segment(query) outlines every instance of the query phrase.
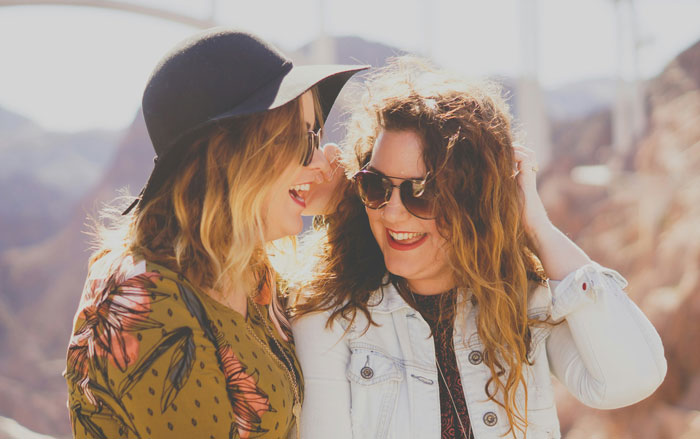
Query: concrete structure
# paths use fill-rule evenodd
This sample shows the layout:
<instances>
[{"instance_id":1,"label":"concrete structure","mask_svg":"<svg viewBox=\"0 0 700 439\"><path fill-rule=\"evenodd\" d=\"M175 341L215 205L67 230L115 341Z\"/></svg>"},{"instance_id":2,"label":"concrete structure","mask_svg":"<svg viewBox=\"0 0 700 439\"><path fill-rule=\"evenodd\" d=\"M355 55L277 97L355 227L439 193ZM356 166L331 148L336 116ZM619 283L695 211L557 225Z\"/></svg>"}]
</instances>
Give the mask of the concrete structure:
<instances>
[{"instance_id":1,"label":"concrete structure","mask_svg":"<svg viewBox=\"0 0 700 439\"><path fill-rule=\"evenodd\" d=\"M210 0L212 5L210 16L206 18L197 18L164 9L146 6L140 4L111 0L0 0L0 7L5 6L29 6L33 5L50 6L76 6L102 8L117 10L150 16L166 20L180 23L202 29L218 25L214 18L216 0Z\"/></svg>"},{"instance_id":2,"label":"concrete structure","mask_svg":"<svg viewBox=\"0 0 700 439\"><path fill-rule=\"evenodd\" d=\"M646 118L643 86L639 78L639 49L641 44L638 31L633 0L613 0L615 4L616 23L617 81L615 104L613 110L613 146L617 154L624 155L643 134L646 126Z\"/></svg>"},{"instance_id":3,"label":"concrete structure","mask_svg":"<svg viewBox=\"0 0 700 439\"><path fill-rule=\"evenodd\" d=\"M546 167L552 158L552 149L549 123L542 90L539 82L537 17L538 11L537 0L522 0L519 4L518 16L520 20L519 27L520 35L521 73L517 83L517 118L522 127L525 144L536 151L538 164L542 168Z\"/></svg>"}]
</instances>

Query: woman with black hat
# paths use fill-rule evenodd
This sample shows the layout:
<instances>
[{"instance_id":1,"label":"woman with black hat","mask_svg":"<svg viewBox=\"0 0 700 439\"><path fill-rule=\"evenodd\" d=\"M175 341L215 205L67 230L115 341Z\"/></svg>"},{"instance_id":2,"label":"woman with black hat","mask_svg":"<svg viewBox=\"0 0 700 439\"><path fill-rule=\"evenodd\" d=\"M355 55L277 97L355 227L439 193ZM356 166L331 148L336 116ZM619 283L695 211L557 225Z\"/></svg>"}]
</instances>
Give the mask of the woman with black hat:
<instances>
[{"instance_id":1,"label":"woman with black hat","mask_svg":"<svg viewBox=\"0 0 700 439\"><path fill-rule=\"evenodd\" d=\"M214 28L182 42L161 60L148 82L143 97L143 114L156 154L154 170L137 200L120 217L112 214L110 226L97 226L98 250L93 254L68 350L66 376L69 389L69 407L74 437L100 438L127 437L285 437L294 430L303 396L303 383L285 313L265 249L266 243L301 232L303 210L312 213L323 200L314 196L314 183L330 178L330 166L318 148L321 127L344 83L363 66L297 66L275 49L251 34Z\"/></svg>"}]
</instances>

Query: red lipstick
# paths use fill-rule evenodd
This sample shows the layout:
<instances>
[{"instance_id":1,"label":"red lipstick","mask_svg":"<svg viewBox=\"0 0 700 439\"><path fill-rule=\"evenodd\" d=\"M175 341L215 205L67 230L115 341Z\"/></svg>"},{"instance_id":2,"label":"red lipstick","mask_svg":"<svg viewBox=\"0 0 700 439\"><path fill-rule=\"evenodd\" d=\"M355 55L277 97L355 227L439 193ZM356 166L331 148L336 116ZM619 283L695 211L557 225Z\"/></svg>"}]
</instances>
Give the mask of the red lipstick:
<instances>
[{"instance_id":1,"label":"red lipstick","mask_svg":"<svg viewBox=\"0 0 700 439\"><path fill-rule=\"evenodd\" d=\"M406 251L414 249L423 244L426 240L429 235L425 234L421 238L416 241L412 243L407 244L403 244L393 238L390 234L387 228L386 233L387 240L390 247L396 250L402 251Z\"/></svg>"}]
</instances>

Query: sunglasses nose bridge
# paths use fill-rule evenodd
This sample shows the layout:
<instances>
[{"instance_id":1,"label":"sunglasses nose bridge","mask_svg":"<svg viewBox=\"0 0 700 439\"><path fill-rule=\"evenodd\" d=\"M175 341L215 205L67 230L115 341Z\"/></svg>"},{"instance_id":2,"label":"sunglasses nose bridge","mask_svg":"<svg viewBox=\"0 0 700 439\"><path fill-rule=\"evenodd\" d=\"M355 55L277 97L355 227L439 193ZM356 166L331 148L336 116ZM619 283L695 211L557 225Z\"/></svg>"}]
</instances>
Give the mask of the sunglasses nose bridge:
<instances>
[{"instance_id":1,"label":"sunglasses nose bridge","mask_svg":"<svg viewBox=\"0 0 700 439\"><path fill-rule=\"evenodd\" d=\"M392 200L396 200L398 199L400 203L401 201L400 189L400 185L394 185L393 183L389 183L387 187L385 199L386 199L386 203L384 204L390 204Z\"/></svg>"},{"instance_id":2,"label":"sunglasses nose bridge","mask_svg":"<svg viewBox=\"0 0 700 439\"><path fill-rule=\"evenodd\" d=\"M410 212L406 208L401 195L401 185L396 185L392 183L391 186L387 186L387 197L382 206L382 214L385 218L387 217L397 219L402 218L406 215L410 215Z\"/></svg>"}]
</instances>

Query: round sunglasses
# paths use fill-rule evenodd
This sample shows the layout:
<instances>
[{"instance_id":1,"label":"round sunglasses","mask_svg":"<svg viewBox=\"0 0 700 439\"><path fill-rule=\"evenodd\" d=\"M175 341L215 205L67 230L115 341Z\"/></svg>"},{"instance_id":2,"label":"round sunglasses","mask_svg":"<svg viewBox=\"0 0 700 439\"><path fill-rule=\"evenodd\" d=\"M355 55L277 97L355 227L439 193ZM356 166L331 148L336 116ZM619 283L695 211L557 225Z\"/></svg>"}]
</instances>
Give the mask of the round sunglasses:
<instances>
[{"instance_id":1,"label":"round sunglasses","mask_svg":"<svg viewBox=\"0 0 700 439\"><path fill-rule=\"evenodd\" d=\"M387 176L371 169L364 168L353 175L352 179L357 189L360 199L366 207L373 209L379 209L383 207L390 201L394 187L399 188L399 192L402 203L408 212L421 219L434 219L437 215L435 192L430 189L429 184L430 172L422 179L410 179ZM392 179L403 181L397 185L393 184Z\"/></svg>"}]
</instances>

